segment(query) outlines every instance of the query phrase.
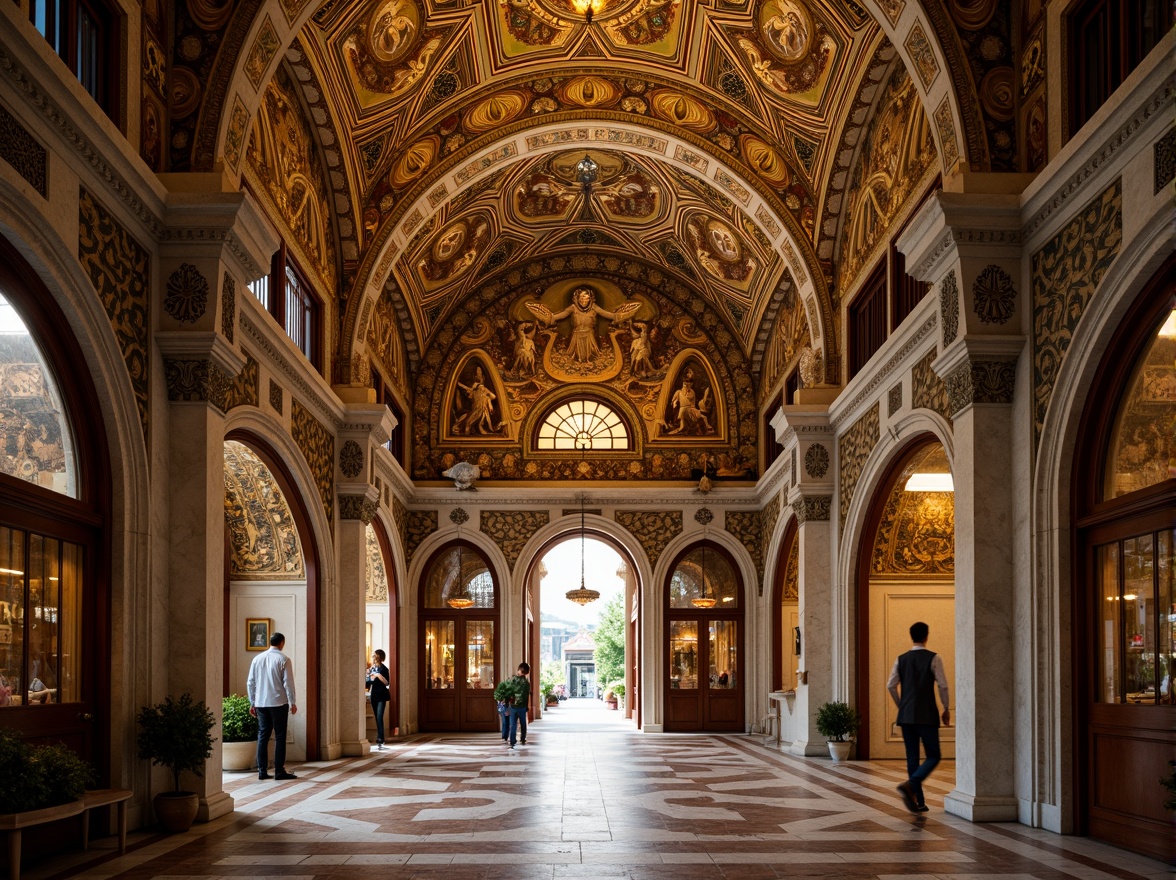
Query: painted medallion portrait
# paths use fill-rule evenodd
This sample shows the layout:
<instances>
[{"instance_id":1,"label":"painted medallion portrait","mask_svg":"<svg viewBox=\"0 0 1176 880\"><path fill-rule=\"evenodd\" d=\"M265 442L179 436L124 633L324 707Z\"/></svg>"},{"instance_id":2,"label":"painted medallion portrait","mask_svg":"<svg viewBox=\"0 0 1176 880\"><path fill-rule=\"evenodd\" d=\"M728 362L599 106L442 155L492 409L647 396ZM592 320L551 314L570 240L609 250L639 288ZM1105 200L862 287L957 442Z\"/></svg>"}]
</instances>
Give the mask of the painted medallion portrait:
<instances>
[{"instance_id":1,"label":"painted medallion portrait","mask_svg":"<svg viewBox=\"0 0 1176 880\"><path fill-rule=\"evenodd\" d=\"M377 6L368 23L367 33L368 45L373 56L382 63L396 63L407 53L414 43L420 29L420 12L411 0L388 0Z\"/></svg>"},{"instance_id":2,"label":"painted medallion portrait","mask_svg":"<svg viewBox=\"0 0 1176 880\"><path fill-rule=\"evenodd\" d=\"M797 62L804 58L810 47L814 30L811 15L802 4L793 0L769 0L760 7L758 26L765 45L779 60L789 64Z\"/></svg>"}]
</instances>

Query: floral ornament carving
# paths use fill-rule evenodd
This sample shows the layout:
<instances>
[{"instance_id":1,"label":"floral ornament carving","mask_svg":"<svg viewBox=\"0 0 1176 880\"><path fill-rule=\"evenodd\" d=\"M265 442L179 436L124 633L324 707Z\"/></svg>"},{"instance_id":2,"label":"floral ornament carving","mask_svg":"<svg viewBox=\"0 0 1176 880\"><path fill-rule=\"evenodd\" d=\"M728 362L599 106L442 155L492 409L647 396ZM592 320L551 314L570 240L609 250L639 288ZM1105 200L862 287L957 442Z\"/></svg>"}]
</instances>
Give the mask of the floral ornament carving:
<instances>
[{"instance_id":1,"label":"floral ornament carving","mask_svg":"<svg viewBox=\"0 0 1176 880\"><path fill-rule=\"evenodd\" d=\"M366 545L366 589L365 602L387 602L389 598L389 578L380 543L374 530L370 525L365 529Z\"/></svg>"},{"instance_id":2,"label":"floral ornament carving","mask_svg":"<svg viewBox=\"0 0 1176 880\"><path fill-rule=\"evenodd\" d=\"M169 401L206 401L223 412L227 411L227 402L231 380L217 364L207 359L167 359L165 363L165 378Z\"/></svg>"},{"instance_id":3,"label":"floral ornament carving","mask_svg":"<svg viewBox=\"0 0 1176 880\"><path fill-rule=\"evenodd\" d=\"M230 343L234 341L236 322L236 286L233 277L226 272L223 280L221 302L221 332Z\"/></svg>"},{"instance_id":4,"label":"floral ornament carving","mask_svg":"<svg viewBox=\"0 0 1176 880\"><path fill-rule=\"evenodd\" d=\"M767 545L772 539L781 510L781 495L774 495L767 503L761 513L761 524L762 544ZM763 596L764 578L761 576L758 586L758 595Z\"/></svg>"},{"instance_id":5,"label":"floral ornament carving","mask_svg":"<svg viewBox=\"0 0 1176 880\"><path fill-rule=\"evenodd\" d=\"M932 410L946 418L951 418L951 409L947 389L943 381L933 369L932 364L938 353L933 349L912 367L912 407Z\"/></svg>"},{"instance_id":6,"label":"floral ornament carving","mask_svg":"<svg viewBox=\"0 0 1176 880\"><path fill-rule=\"evenodd\" d=\"M894 416L902 407L902 386L901 383L891 388L888 394L888 416Z\"/></svg>"},{"instance_id":7,"label":"floral ornament carving","mask_svg":"<svg viewBox=\"0 0 1176 880\"><path fill-rule=\"evenodd\" d=\"M725 515L724 529L737 538L747 550L754 563L761 583L763 579L763 520L761 511L728 511ZM760 589L762 595L762 585Z\"/></svg>"},{"instance_id":8,"label":"floral ornament carving","mask_svg":"<svg viewBox=\"0 0 1176 880\"><path fill-rule=\"evenodd\" d=\"M714 520L714 514L708 507L703 507L696 511L694 517L695 521L701 525L706 526Z\"/></svg>"},{"instance_id":9,"label":"floral ornament carving","mask_svg":"<svg viewBox=\"0 0 1176 880\"><path fill-rule=\"evenodd\" d=\"M346 440L339 453L340 469L343 475L349 479L353 479L359 476L363 469L364 463L364 454L360 445L355 440Z\"/></svg>"},{"instance_id":10,"label":"floral ornament carving","mask_svg":"<svg viewBox=\"0 0 1176 880\"><path fill-rule=\"evenodd\" d=\"M167 291L164 302L165 311L180 323L194 323L206 312L209 293L209 284L196 267L188 263L182 263L170 276L167 283Z\"/></svg>"},{"instance_id":11,"label":"floral ornament carving","mask_svg":"<svg viewBox=\"0 0 1176 880\"><path fill-rule=\"evenodd\" d=\"M959 293L956 275L953 268L942 281L939 292L943 342L945 348L955 340L958 334L959 320Z\"/></svg>"},{"instance_id":12,"label":"floral ornament carving","mask_svg":"<svg viewBox=\"0 0 1176 880\"><path fill-rule=\"evenodd\" d=\"M302 453L313 474L327 520L333 531L334 485L334 435L305 407L295 398L292 403L291 435L294 441Z\"/></svg>"},{"instance_id":13,"label":"floral ornament carving","mask_svg":"<svg viewBox=\"0 0 1176 880\"><path fill-rule=\"evenodd\" d=\"M464 508L458 507L451 511L449 515L450 521L456 525L461 526L471 518L468 513Z\"/></svg>"},{"instance_id":14,"label":"floral ornament carving","mask_svg":"<svg viewBox=\"0 0 1176 880\"><path fill-rule=\"evenodd\" d=\"M829 452L825 446L819 443L815 443L809 447L805 454L805 472L811 479L822 479L828 471L830 460Z\"/></svg>"},{"instance_id":15,"label":"floral ornament carving","mask_svg":"<svg viewBox=\"0 0 1176 880\"><path fill-rule=\"evenodd\" d=\"M1011 361L981 361L977 360L962 364L945 378L952 419L956 418L962 410L974 403L985 403L1008 404L1012 402L1015 380L1015 363Z\"/></svg>"},{"instance_id":16,"label":"floral ornament carving","mask_svg":"<svg viewBox=\"0 0 1176 880\"><path fill-rule=\"evenodd\" d=\"M843 527L853 495L867 459L880 438L879 405L876 401L873 406L856 421L839 439L839 527Z\"/></svg>"},{"instance_id":17,"label":"floral ornament carving","mask_svg":"<svg viewBox=\"0 0 1176 880\"><path fill-rule=\"evenodd\" d=\"M434 510L414 510L407 513L404 530L405 548L407 560L411 562L412 557L419 546L428 536L436 532L438 527L438 512Z\"/></svg>"},{"instance_id":18,"label":"floral ornament carving","mask_svg":"<svg viewBox=\"0 0 1176 880\"><path fill-rule=\"evenodd\" d=\"M269 383L269 401L272 408L279 414L283 414L284 402L284 396L282 386L270 378Z\"/></svg>"},{"instance_id":19,"label":"floral ornament carving","mask_svg":"<svg viewBox=\"0 0 1176 880\"><path fill-rule=\"evenodd\" d=\"M227 384L224 402L225 412L239 406L258 406L259 394L259 363L251 356L247 356L246 363L241 372Z\"/></svg>"},{"instance_id":20,"label":"floral ornament carving","mask_svg":"<svg viewBox=\"0 0 1176 880\"><path fill-rule=\"evenodd\" d=\"M1015 307L1016 292L1011 277L999 267L995 265L989 265L979 275L973 285L973 309L983 324L1004 324L1012 317Z\"/></svg>"},{"instance_id":21,"label":"floral ornament carving","mask_svg":"<svg viewBox=\"0 0 1176 880\"><path fill-rule=\"evenodd\" d=\"M525 511L503 510L482 510L480 516L480 531L492 538L502 550L507 559L509 566L513 569L524 546L533 535L550 521L550 513L545 510Z\"/></svg>"},{"instance_id":22,"label":"floral ornament carving","mask_svg":"<svg viewBox=\"0 0 1176 880\"><path fill-rule=\"evenodd\" d=\"M619 510L614 513L614 519L635 536L648 556L651 566L655 565L657 560L668 544L683 528L682 511L638 510Z\"/></svg>"},{"instance_id":23,"label":"floral ornament carving","mask_svg":"<svg viewBox=\"0 0 1176 880\"><path fill-rule=\"evenodd\" d=\"M814 496L803 496L793 501L792 508L798 524L803 524L810 521L817 522L825 522L831 520L832 495L816 495Z\"/></svg>"},{"instance_id":24,"label":"floral ornament carving","mask_svg":"<svg viewBox=\"0 0 1176 880\"><path fill-rule=\"evenodd\" d=\"M0 107L0 156L45 198L47 191L47 150L30 135L4 107Z\"/></svg>"},{"instance_id":25,"label":"floral ornament carving","mask_svg":"<svg viewBox=\"0 0 1176 880\"><path fill-rule=\"evenodd\" d=\"M369 499L364 495L339 495L339 502L340 517L344 520L359 520L368 525L374 517L378 506L374 499Z\"/></svg>"}]
</instances>

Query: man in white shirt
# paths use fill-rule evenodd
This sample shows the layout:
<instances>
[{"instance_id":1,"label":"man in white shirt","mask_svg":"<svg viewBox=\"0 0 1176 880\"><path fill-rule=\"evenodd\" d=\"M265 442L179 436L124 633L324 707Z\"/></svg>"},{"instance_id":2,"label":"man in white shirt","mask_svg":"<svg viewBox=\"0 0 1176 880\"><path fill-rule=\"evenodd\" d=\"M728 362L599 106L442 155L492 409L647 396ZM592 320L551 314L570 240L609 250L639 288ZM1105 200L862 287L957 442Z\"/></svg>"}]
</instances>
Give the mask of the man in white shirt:
<instances>
[{"instance_id":1,"label":"man in white shirt","mask_svg":"<svg viewBox=\"0 0 1176 880\"><path fill-rule=\"evenodd\" d=\"M288 715L297 713L295 690L291 660L282 652L285 640L282 633L274 633L270 639L270 649L254 658L247 677L247 694L250 704L250 714L258 718L259 724L257 764L260 780L270 779L268 772L268 744L272 733L275 739L275 772L273 778L280 780L291 780L297 778L295 774L286 772L285 761Z\"/></svg>"},{"instance_id":2,"label":"man in white shirt","mask_svg":"<svg viewBox=\"0 0 1176 880\"><path fill-rule=\"evenodd\" d=\"M898 709L897 722L902 729L907 758L908 780L897 787L907 808L915 814L927 812L922 784L941 760L939 723L950 724L949 691L942 658L925 647L930 630L926 623L916 622L909 629L913 645L911 649L896 659L886 686ZM941 714L937 712L935 697L936 687L943 707ZM919 764L920 741L927 758Z\"/></svg>"}]
</instances>

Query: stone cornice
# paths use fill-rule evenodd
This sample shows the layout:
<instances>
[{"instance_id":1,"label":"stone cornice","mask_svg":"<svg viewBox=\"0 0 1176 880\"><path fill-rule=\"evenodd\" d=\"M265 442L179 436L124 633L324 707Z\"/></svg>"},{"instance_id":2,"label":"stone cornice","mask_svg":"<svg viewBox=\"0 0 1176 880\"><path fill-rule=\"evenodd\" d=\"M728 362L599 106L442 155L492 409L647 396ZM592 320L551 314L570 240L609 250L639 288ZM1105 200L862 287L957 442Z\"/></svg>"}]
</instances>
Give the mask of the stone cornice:
<instances>
[{"instance_id":1,"label":"stone cornice","mask_svg":"<svg viewBox=\"0 0 1176 880\"><path fill-rule=\"evenodd\" d=\"M972 253L995 254L1015 258L1020 256L1021 237L1019 204L1017 196L939 192L925 203L895 244L906 258L911 276L926 282L936 282L946 261L954 251L966 256Z\"/></svg>"},{"instance_id":2,"label":"stone cornice","mask_svg":"<svg viewBox=\"0 0 1176 880\"><path fill-rule=\"evenodd\" d=\"M798 524L802 525L808 522L827 522L831 521L832 499L832 494L802 494L791 501L791 506Z\"/></svg>"},{"instance_id":3,"label":"stone cornice","mask_svg":"<svg viewBox=\"0 0 1176 880\"><path fill-rule=\"evenodd\" d=\"M229 376L236 376L244 368L246 361L245 356L231 346L223 336L213 331L159 331L154 334L154 342L166 360L185 361L208 360Z\"/></svg>"}]
</instances>

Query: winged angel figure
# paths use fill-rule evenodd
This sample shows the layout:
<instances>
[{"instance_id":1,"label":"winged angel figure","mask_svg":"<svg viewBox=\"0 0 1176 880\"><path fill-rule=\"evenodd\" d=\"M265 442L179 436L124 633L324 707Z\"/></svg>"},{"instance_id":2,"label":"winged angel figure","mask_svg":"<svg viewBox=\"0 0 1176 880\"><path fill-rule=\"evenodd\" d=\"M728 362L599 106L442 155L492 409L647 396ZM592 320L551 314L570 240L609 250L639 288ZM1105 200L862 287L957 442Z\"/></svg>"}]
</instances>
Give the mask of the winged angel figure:
<instances>
[{"instance_id":1,"label":"winged angel figure","mask_svg":"<svg viewBox=\"0 0 1176 880\"><path fill-rule=\"evenodd\" d=\"M572 331L565 352L574 362L593 363L600 353L596 332L597 317L602 317L614 323L629 320L643 305L638 301L630 300L623 303L611 312L595 304L596 293L590 286L576 287L572 294L572 302L560 312L554 313L540 302L526 302L526 307L542 323L549 326L570 315L572 322Z\"/></svg>"}]
</instances>

